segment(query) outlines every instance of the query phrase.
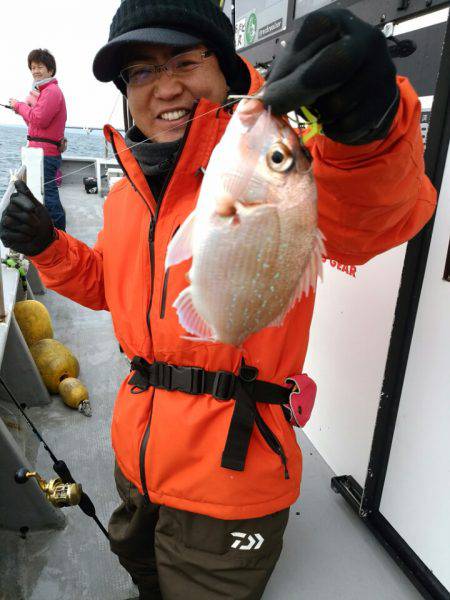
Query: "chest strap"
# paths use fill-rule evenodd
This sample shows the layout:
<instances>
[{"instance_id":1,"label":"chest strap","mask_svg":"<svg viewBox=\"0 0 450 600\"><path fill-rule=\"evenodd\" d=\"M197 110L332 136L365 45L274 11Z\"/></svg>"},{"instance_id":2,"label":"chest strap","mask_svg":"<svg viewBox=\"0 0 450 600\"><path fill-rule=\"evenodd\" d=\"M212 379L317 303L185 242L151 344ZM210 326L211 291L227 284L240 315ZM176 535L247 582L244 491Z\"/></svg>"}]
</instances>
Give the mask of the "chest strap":
<instances>
[{"instance_id":1,"label":"chest strap","mask_svg":"<svg viewBox=\"0 0 450 600\"><path fill-rule=\"evenodd\" d=\"M180 391L192 395L209 394L219 401L236 400L226 442L222 456L221 466L230 470L243 471L251 436L255 422L267 443L280 456L286 471L286 459L282 448L275 436L264 422L257 408L257 403L266 403L280 405L288 403L291 389L257 379L258 369L244 365L240 368L238 375L228 371L209 371L196 367L182 367L160 362L149 363L141 357L134 357L131 363L131 368L134 372L128 383L132 386L131 393L138 394L152 387L173 391Z\"/></svg>"}]
</instances>

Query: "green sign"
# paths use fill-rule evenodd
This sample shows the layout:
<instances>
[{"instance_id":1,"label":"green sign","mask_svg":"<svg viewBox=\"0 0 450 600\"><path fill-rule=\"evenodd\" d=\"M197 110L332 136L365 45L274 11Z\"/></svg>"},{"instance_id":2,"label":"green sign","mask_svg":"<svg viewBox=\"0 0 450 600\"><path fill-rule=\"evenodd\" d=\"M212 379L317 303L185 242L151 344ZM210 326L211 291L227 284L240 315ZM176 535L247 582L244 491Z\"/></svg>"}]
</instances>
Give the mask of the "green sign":
<instances>
[{"instance_id":1,"label":"green sign","mask_svg":"<svg viewBox=\"0 0 450 600\"><path fill-rule=\"evenodd\" d=\"M245 40L247 46L255 42L257 33L257 19L256 15L253 11L248 17L246 22L245 29Z\"/></svg>"}]
</instances>

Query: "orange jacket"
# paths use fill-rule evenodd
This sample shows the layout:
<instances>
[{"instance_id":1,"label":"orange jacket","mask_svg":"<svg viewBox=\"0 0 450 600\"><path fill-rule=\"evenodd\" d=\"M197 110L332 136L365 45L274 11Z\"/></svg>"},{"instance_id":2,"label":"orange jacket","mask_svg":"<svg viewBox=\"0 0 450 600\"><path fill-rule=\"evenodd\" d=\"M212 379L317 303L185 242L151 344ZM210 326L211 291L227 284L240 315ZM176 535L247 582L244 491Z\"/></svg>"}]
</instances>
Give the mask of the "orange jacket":
<instances>
[{"instance_id":1,"label":"orange jacket","mask_svg":"<svg viewBox=\"0 0 450 600\"><path fill-rule=\"evenodd\" d=\"M94 310L110 310L116 335L127 355L179 365L202 367L209 371L238 371L242 359L259 369L258 379L283 385L287 376L301 372L307 348L315 295L302 299L288 314L282 327L264 329L248 338L241 349L222 344L186 340L172 304L187 283L185 275L190 266L185 262L171 268L167 275L163 269L167 246L176 230L195 206L201 183L200 167L205 167L231 116L205 100L200 100L194 119L154 223L156 204L141 169L119 134L107 125L105 135L112 140L127 175L113 187L104 205L104 226L93 249L61 231L57 240L33 260L46 286ZM234 400L221 402L210 396L151 388L141 394L132 394L128 376L119 390L112 421L112 442L118 463L125 476L143 492L145 486L152 502L224 519L256 518L290 506L299 496L302 457L292 427L288 424L279 405L259 404L260 413L285 449L290 478L286 480L280 459L268 446L255 426L243 471L232 471L219 466L233 410ZM329 257L356 265L413 237L432 215L436 195L424 172L422 141L419 126L420 108L416 94L406 79L399 78L401 102L392 130L385 140L358 147L344 146L318 136L311 143L318 193L319 225L325 236ZM251 92L256 92L262 81L253 69ZM153 253L149 247L149 235L154 237Z\"/></svg>"}]
</instances>

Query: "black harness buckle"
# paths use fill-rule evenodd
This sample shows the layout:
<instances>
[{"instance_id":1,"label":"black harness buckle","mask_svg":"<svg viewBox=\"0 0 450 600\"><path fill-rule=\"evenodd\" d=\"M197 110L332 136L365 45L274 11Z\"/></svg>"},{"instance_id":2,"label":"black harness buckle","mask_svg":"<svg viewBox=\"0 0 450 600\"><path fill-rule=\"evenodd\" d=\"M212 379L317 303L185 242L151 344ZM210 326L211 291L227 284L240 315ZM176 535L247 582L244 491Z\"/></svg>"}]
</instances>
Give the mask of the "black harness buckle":
<instances>
[{"instance_id":1,"label":"black harness buckle","mask_svg":"<svg viewBox=\"0 0 450 600\"><path fill-rule=\"evenodd\" d=\"M229 400L232 398L234 392L236 376L232 372L224 371L216 371L213 384L212 394L216 399L224 401Z\"/></svg>"},{"instance_id":2,"label":"black harness buckle","mask_svg":"<svg viewBox=\"0 0 450 600\"><path fill-rule=\"evenodd\" d=\"M176 390L195 395L203 394L205 386L205 377L203 368L177 366L165 363L154 362L155 376L154 386L172 391Z\"/></svg>"},{"instance_id":3,"label":"black harness buckle","mask_svg":"<svg viewBox=\"0 0 450 600\"><path fill-rule=\"evenodd\" d=\"M202 368L190 367L191 375L191 390L189 393L194 395L201 394L205 393L205 372Z\"/></svg>"},{"instance_id":4,"label":"black harness buckle","mask_svg":"<svg viewBox=\"0 0 450 600\"><path fill-rule=\"evenodd\" d=\"M202 394L204 390L204 373L203 369L194 367L179 367L171 365L167 365L170 369L171 377L170 386L166 389L183 391L186 393L195 395Z\"/></svg>"}]
</instances>

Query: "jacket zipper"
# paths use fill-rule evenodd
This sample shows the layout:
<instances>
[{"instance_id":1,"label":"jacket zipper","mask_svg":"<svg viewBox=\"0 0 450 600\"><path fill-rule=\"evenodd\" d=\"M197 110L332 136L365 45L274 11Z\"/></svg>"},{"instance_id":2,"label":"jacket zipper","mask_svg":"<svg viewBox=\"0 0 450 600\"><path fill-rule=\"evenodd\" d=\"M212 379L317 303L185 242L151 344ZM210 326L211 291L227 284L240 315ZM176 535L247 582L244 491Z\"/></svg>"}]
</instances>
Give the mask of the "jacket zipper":
<instances>
[{"instance_id":1,"label":"jacket zipper","mask_svg":"<svg viewBox=\"0 0 450 600\"><path fill-rule=\"evenodd\" d=\"M169 277L170 267L166 270L164 278L162 296L161 300L160 319L164 319L165 317L165 313L167 293L168 283ZM173 233L171 237L171 241L173 239L177 232L180 227L180 225L178 225Z\"/></svg>"},{"instance_id":2,"label":"jacket zipper","mask_svg":"<svg viewBox=\"0 0 450 600\"><path fill-rule=\"evenodd\" d=\"M150 295L146 319L148 328L151 336L150 323L150 316L152 304L154 287L154 271L155 255L154 246L156 223L159 212L161 206L168 186L171 180L179 159L184 148L191 126L192 120L188 124L175 159L160 194L160 200L157 205L155 215L151 215L149 230L149 246L151 269L151 280ZM141 444L139 452L139 463L141 483L144 496L149 503L150 501L147 486L145 470L145 457L150 435L150 429L153 411L153 409L150 414Z\"/></svg>"},{"instance_id":3,"label":"jacket zipper","mask_svg":"<svg viewBox=\"0 0 450 600\"><path fill-rule=\"evenodd\" d=\"M155 261L154 242L156 222L158 207L154 217L151 214L151 218L149 226L149 232L148 236L149 246L150 263L151 271L150 294L149 302L147 311L146 320L148 329L150 330L150 313L152 302L153 293L154 287L154 273Z\"/></svg>"},{"instance_id":4,"label":"jacket zipper","mask_svg":"<svg viewBox=\"0 0 450 600\"><path fill-rule=\"evenodd\" d=\"M153 284L154 274L153 270L154 262L154 242L156 223L160 208L162 204L168 185L169 185L184 147L191 127L192 121L190 121L187 126L186 130L181 141L180 146L175 159L166 179L163 187L160 193L160 200L157 205L155 215L150 224L149 239L151 262L153 259L152 270L151 293L147 313L147 324L150 328L150 313L152 305L153 295ZM197 106L197 102L195 106Z\"/></svg>"},{"instance_id":5,"label":"jacket zipper","mask_svg":"<svg viewBox=\"0 0 450 600\"><path fill-rule=\"evenodd\" d=\"M269 447L278 455L279 455L284 469L284 475L285 479L290 479L289 472L287 466L287 458L285 454L284 450L281 444L278 439L265 422L256 408L256 414L255 421L260 432L263 438L266 442Z\"/></svg>"},{"instance_id":6,"label":"jacket zipper","mask_svg":"<svg viewBox=\"0 0 450 600\"><path fill-rule=\"evenodd\" d=\"M150 503L147 487L145 469L145 452L147 445L150 432L151 414L150 414L141 444L139 452L139 466L141 483L144 497L147 503ZM136 187L125 168L120 158L112 135L111 135L110 140L116 158L123 171L134 191L136 191L144 202L147 208L149 207L143 196ZM153 289L154 254L154 252L151 243L150 245L151 279L151 293ZM154 235L155 220L150 210L151 217L149 231L149 241ZM147 316L147 324L149 327L149 310ZM154 391L153 389L152 400L154 395Z\"/></svg>"},{"instance_id":7,"label":"jacket zipper","mask_svg":"<svg viewBox=\"0 0 450 600\"><path fill-rule=\"evenodd\" d=\"M151 418L152 414L151 413L147 423L143 438L141 444L139 452L139 466L141 483L145 500L150 504L150 499L148 493L146 477L145 468L145 454L147 446L150 433ZM152 402L154 397L154 388L153 390L152 397Z\"/></svg>"}]
</instances>

